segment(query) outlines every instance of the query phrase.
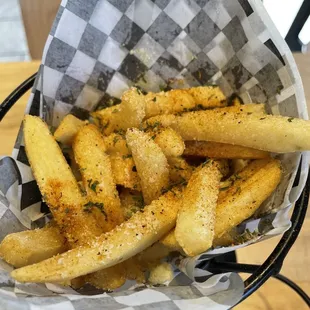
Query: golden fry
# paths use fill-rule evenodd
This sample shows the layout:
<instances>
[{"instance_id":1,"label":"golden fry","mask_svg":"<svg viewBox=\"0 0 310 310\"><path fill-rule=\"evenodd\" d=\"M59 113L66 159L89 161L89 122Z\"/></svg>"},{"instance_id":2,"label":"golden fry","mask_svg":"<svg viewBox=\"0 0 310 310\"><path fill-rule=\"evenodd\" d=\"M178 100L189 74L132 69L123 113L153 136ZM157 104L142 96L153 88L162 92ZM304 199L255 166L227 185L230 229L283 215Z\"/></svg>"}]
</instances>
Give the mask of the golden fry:
<instances>
[{"instance_id":1,"label":"golden fry","mask_svg":"<svg viewBox=\"0 0 310 310\"><path fill-rule=\"evenodd\" d=\"M24 122L24 135L26 152L34 175L42 195L49 207L57 224L69 243L74 245L85 244L94 236L102 234L101 229L102 228L98 227L97 220L93 212L85 212L84 206L87 202L81 193L78 184L73 175L57 143L51 134L46 124L39 118L34 116L26 115Z\"/></svg>"},{"instance_id":2,"label":"golden fry","mask_svg":"<svg viewBox=\"0 0 310 310\"><path fill-rule=\"evenodd\" d=\"M175 231L176 239L188 256L194 256L199 254L210 248L212 244L214 235L215 212L219 191L219 183L222 176L219 170L218 165L215 161L211 161L204 166L204 167L193 173L184 192L181 209L179 211Z\"/></svg>"},{"instance_id":3,"label":"golden fry","mask_svg":"<svg viewBox=\"0 0 310 310\"><path fill-rule=\"evenodd\" d=\"M36 263L56 255L64 252L68 249L65 238L61 234L59 229L55 223L49 223L44 228L24 231L7 235L0 244L0 257L10 264L17 268Z\"/></svg>"},{"instance_id":4,"label":"golden fry","mask_svg":"<svg viewBox=\"0 0 310 310\"><path fill-rule=\"evenodd\" d=\"M95 209L98 220L98 225L101 225L104 232L110 231L113 228L124 221L124 219L117 190L113 178L111 164L108 155L104 153L106 149L101 135L97 128L93 125L86 125L80 129L73 142L73 148L76 161L80 168L84 187L86 189L88 202L85 207L90 210Z\"/></svg>"},{"instance_id":5,"label":"golden fry","mask_svg":"<svg viewBox=\"0 0 310 310\"><path fill-rule=\"evenodd\" d=\"M153 138L154 138L154 142L159 146L166 157L176 156L180 156L183 154L185 147L184 142L181 136L172 129L168 127L164 128L157 133L150 133L152 139Z\"/></svg>"},{"instance_id":6,"label":"golden fry","mask_svg":"<svg viewBox=\"0 0 310 310\"><path fill-rule=\"evenodd\" d=\"M139 253L157 241L170 231L175 225L177 215L180 205L180 199L181 193L175 188L174 193L168 192L144 208L144 212L139 212L132 216L128 221L123 223L110 232L104 234L91 243L89 246L81 246L59 255L53 257L39 263L17 269L11 272L11 276L15 279L21 282L59 282L71 279L115 265Z\"/></svg>"},{"instance_id":7,"label":"golden fry","mask_svg":"<svg viewBox=\"0 0 310 310\"><path fill-rule=\"evenodd\" d=\"M163 189L167 187L169 182L169 172L167 160L164 154L160 148L147 134L136 129L132 128L127 131L126 138L128 146L130 147L137 171L141 181L141 186L145 203L148 204L153 200L158 198L161 194Z\"/></svg>"},{"instance_id":8,"label":"golden fry","mask_svg":"<svg viewBox=\"0 0 310 310\"><path fill-rule=\"evenodd\" d=\"M273 152L281 153L310 150L310 121L275 115L262 115L243 113L232 113L228 112L224 113L220 112L221 109L213 109L215 110L193 112L187 113L181 116L170 115L162 116L158 116L148 120L146 124L151 125L155 122L159 122L164 126L170 126L181 135L184 140L215 141L213 142L228 143Z\"/></svg>"},{"instance_id":9,"label":"golden fry","mask_svg":"<svg viewBox=\"0 0 310 310\"><path fill-rule=\"evenodd\" d=\"M127 155L111 155L110 158L113 175L114 181L116 184L121 185L127 188L140 191L141 189L140 178L137 172L136 166L131 155Z\"/></svg>"},{"instance_id":10,"label":"golden fry","mask_svg":"<svg viewBox=\"0 0 310 310\"><path fill-rule=\"evenodd\" d=\"M131 127L138 127L144 118L145 116L145 97L137 88L133 87L126 91L125 91L121 98L122 100L121 104L117 105L98 111L92 113L92 116L100 120L101 127L102 131L105 135L109 135L111 133L116 130L125 130Z\"/></svg>"},{"instance_id":11,"label":"golden fry","mask_svg":"<svg viewBox=\"0 0 310 310\"><path fill-rule=\"evenodd\" d=\"M181 157L170 157L168 158L167 158L169 166L169 174L170 180L173 184L177 184L189 180L191 176L193 171L193 167L189 165L186 161L186 160Z\"/></svg>"},{"instance_id":12,"label":"golden fry","mask_svg":"<svg viewBox=\"0 0 310 310\"><path fill-rule=\"evenodd\" d=\"M255 159L266 158L270 156L268 152L254 149L247 147L242 146L223 143L202 141L185 141L185 147L184 155L203 157L217 158L236 159Z\"/></svg>"},{"instance_id":13,"label":"golden fry","mask_svg":"<svg viewBox=\"0 0 310 310\"><path fill-rule=\"evenodd\" d=\"M80 128L89 122L87 121L83 121L70 114L66 115L56 130L54 134L54 136L56 140L64 145L71 145L75 136Z\"/></svg>"},{"instance_id":14,"label":"golden fry","mask_svg":"<svg viewBox=\"0 0 310 310\"><path fill-rule=\"evenodd\" d=\"M232 186L227 189L224 194L219 196L218 203L216 210L215 237L219 238L226 232L230 230L252 215L264 201L267 197L268 198L278 185L281 179L281 172L280 161L273 159L264 159L262 160L257 160L247 166L245 169L251 175L254 169L256 172L245 180L240 179L236 180ZM261 164L263 167L256 171L258 165L256 164Z\"/></svg>"}]
</instances>

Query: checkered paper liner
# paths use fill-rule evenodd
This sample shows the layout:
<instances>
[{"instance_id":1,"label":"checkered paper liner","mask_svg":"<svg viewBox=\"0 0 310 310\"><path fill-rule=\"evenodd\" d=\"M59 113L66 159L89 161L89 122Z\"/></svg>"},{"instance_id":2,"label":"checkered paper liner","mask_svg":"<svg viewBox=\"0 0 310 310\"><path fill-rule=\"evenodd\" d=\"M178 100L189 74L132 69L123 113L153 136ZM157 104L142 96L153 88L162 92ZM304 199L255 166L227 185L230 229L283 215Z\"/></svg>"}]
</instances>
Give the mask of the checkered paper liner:
<instances>
[{"instance_id":1,"label":"checkered paper liner","mask_svg":"<svg viewBox=\"0 0 310 310\"><path fill-rule=\"evenodd\" d=\"M138 85L147 91L157 91L166 86L177 88L211 84L218 84L227 96L237 93L245 103L264 102L272 113L303 118L308 118L301 81L291 53L272 23L259 0L87 0L63 0L46 43L38 76L32 91L26 113L40 116L54 129L66 114L71 113L82 119L87 119L90 111L107 106L116 101L126 89L133 85ZM155 287L142 287L129 282L119 290L109 294L86 288L81 292L51 284L42 285L17 283L9 277L10 266L0 260L0 307L14 309L103 309L178 309L199 308L227 309L239 300L243 291L243 285L239 276L232 273L213 275L195 267L199 262L284 232L290 227L288 212L301 193L307 176L308 156L304 153L280 155L284 170L283 180L273 196L268 199L253 218L238 226L240 234L246 230L259 231L259 236L241 245L227 248L218 248L191 259L184 259L175 266L176 276L167 286ZM48 208L41 200L41 196L30 169L25 150L21 128L11 157L0 158L0 241L6 234L44 225L47 219ZM181 79L183 83L178 83L175 79Z\"/></svg>"}]
</instances>

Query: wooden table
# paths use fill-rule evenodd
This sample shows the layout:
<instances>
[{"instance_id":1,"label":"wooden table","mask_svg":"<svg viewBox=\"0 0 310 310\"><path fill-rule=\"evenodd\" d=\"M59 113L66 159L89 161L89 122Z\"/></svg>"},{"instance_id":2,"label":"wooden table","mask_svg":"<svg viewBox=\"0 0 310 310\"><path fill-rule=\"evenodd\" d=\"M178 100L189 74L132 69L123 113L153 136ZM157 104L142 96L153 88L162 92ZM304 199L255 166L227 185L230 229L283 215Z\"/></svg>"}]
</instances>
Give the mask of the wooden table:
<instances>
[{"instance_id":1,"label":"wooden table","mask_svg":"<svg viewBox=\"0 0 310 310\"><path fill-rule=\"evenodd\" d=\"M274 279L270 279L266 284L240 305L235 308L239 310L250 310L255 309L259 310L268 309L297 309L299 310L308 309L302 301L300 297L285 285ZM299 285L310 295L310 273L309 269L310 261L310 213L309 210L300 235L286 259L281 272ZM0 124L0 154L5 155L10 155L22 119L25 106L29 95L27 92L11 110ZM18 85L37 70L40 62L30 62L28 63L16 63L0 64L0 102ZM239 250L237 254L239 262L258 264L262 263L275 247L280 237L276 237L268 241ZM308 106L310 112L310 87L306 88L310 83L310 55L294 55L303 80Z\"/></svg>"}]
</instances>

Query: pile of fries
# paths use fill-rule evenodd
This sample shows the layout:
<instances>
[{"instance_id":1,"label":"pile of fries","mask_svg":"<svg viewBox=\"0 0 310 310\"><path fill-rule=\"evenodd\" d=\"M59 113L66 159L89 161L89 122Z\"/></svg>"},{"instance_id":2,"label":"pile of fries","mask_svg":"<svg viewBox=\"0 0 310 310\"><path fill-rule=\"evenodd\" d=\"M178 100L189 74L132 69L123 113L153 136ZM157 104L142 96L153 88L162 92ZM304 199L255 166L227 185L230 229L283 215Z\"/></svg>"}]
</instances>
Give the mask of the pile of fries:
<instances>
[{"instance_id":1,"label":"pile of fries","mask_svg":"<svg viewBox=\"0 0 310 310\"><path fill-rule=\"evenodd\" d=\"M12 277L21 282L53 282L71 285L76 288L88 283L100 288L112 290L123 285L128 278L145 283L160 284L172 278L172 268L163 260L170 255L196 256L216 246L226 246L239 242L234 238L235 227L253 215L263 202L271 195L281 180L281 163L271 153L297 152L310 149L310 122L290 117L267 115L264 104L252 104L242 105L237 98L230 107L228 101L218 87L208 86L164 92L143 94L138 88L132 87L123 94L121 103L93 113L90 121L82 121L70 114L65 117L53 135L41 118L27 115L24 121L24 136L27 155L43 199L48 205L54 218L45 228L6 235L0 246L0 255L6 262L18 268L11 272Z\"/></svg>"}]
</instances>

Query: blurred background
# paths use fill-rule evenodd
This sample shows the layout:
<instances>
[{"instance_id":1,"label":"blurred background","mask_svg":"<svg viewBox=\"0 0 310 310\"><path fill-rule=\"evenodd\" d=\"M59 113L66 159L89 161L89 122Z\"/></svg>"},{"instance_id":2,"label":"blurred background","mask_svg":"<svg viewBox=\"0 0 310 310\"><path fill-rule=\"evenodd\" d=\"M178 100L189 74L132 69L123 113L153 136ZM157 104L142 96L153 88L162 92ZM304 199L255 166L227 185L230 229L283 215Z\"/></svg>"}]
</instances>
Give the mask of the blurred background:
<instances>
[{"instance_id":1,"label":"blurred background","mask_svg":"<svg viewBox=\"0 0 310 310\"><path fill-rule=\"evenodd\" d=\"M33 60L41 58L43 47L60 3L60 0L0 0L0 62L11 62ZM264 0L263 2L266 8L282 36L287 42L292 51L297 52L305 52L310 51L310 20L309 16L310 12L310 0Z\"/></svg>"}]
</instances>

